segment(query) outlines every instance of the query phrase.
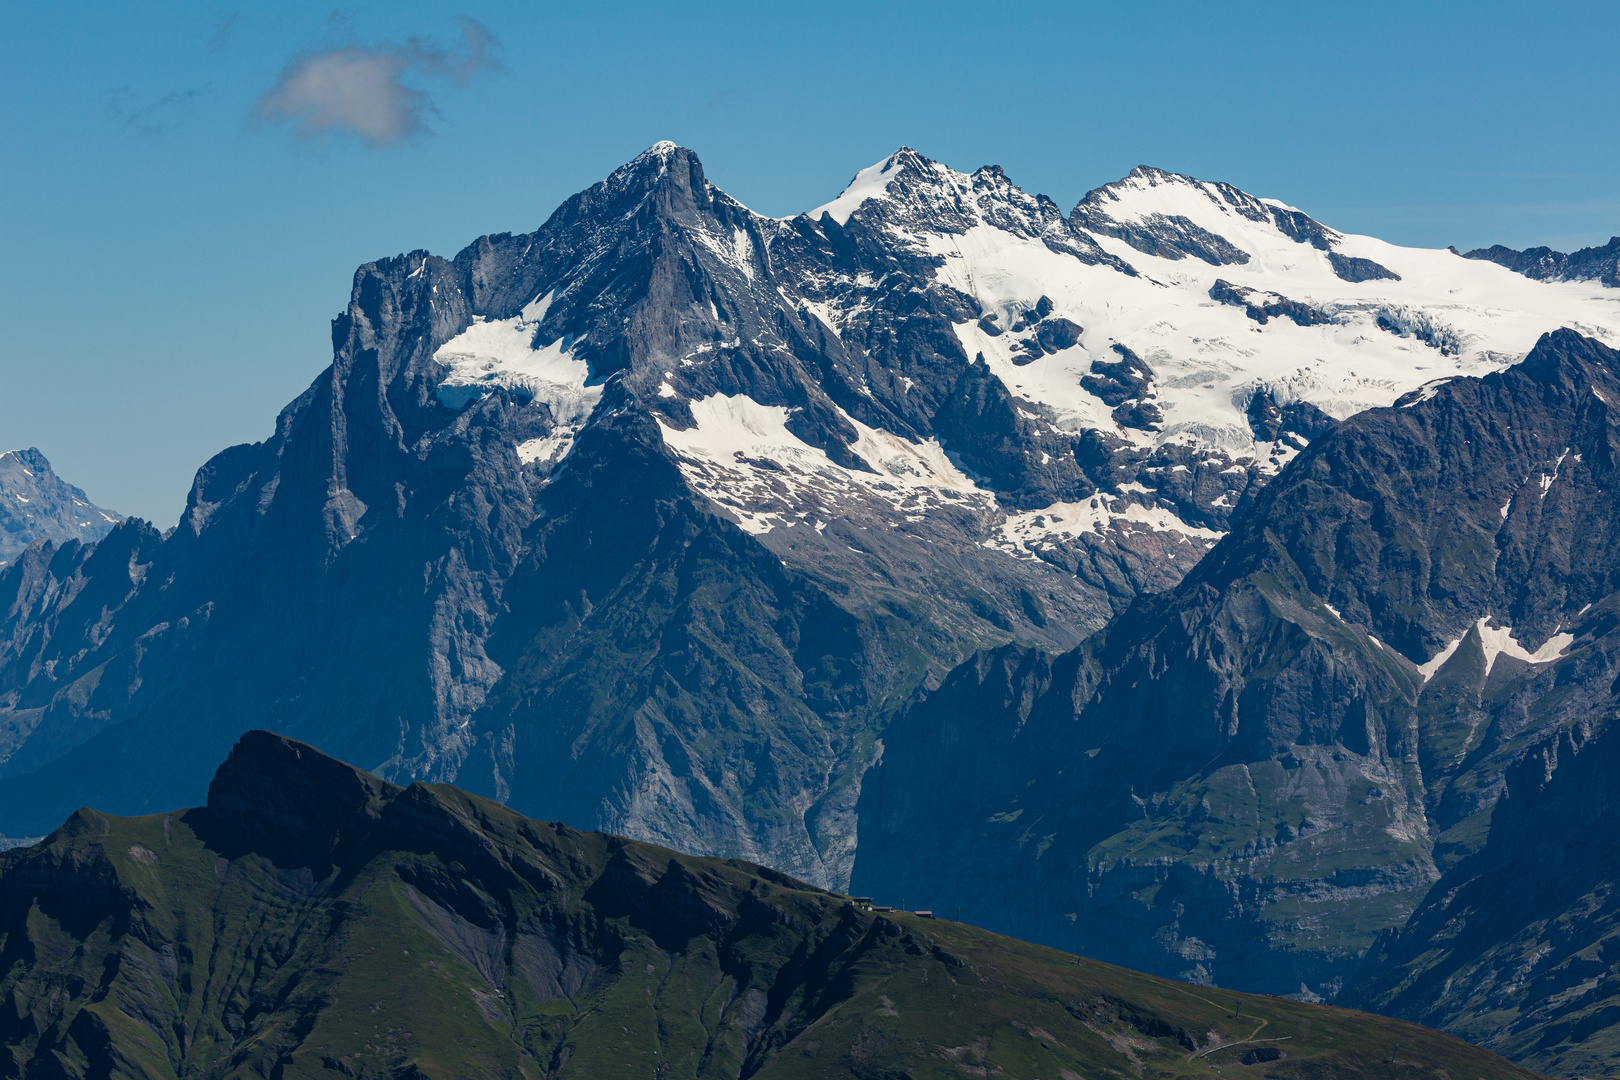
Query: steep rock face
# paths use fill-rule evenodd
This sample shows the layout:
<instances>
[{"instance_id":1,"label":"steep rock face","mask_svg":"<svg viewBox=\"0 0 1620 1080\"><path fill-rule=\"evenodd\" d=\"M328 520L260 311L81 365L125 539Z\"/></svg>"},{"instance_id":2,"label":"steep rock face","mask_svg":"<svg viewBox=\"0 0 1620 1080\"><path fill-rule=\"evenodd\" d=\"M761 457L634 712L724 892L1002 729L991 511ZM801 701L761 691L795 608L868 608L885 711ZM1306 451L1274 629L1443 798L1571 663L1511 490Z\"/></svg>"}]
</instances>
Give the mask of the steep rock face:
<instances>
[{"instance_id":1,"label":"steep rock face","mask_svg":"<svg viewBox=\"0 0 1620 1080\"><path fill-rule=\"evenodd\" d=\"M617 1075L705 1078L858 1078L889 1075L1183 1075L1190 1054L1216 1066L1275 1061L1306 1076L1381 1077L1393 1042L1407 1068L1461 1070L1482 1080L1531 1080L1534 1074L1444 1034L1387 1018L1246 995L1216 1004L1169 982L908 912L883 913L743 861L691 857L630 840L533 820L449 786L393 786L287 738L256 730L244 736L210 786L208 806L128 819L81 809L37 847L0 856L0 1043L13 1076L250 1077L590 1078Z\"/></svg>"},{"instance_id":2,"label":"steep rock face","mask_svg":"<svg viewBox=\"0 0 1620 1080\"><path fill-rule=\"evenodd\" d=\"M1011 641L1066 650L1146 591L1173 587L1281 466L1336 420L1447 373L1491 371L1525 351L1545 324L1574 320L1608 333L1614 316L1580 286L1530 281L1500 267L1334 233L1297 211L1169 173L1135 176L1107 189L1108 227L1019 190L995 167L963 175L905 149L860 174L833 204L785 221L757 216L708 182L694 154L666 142L566 202L534 233L484 236L449 261L420 251L362 266L333 332L334 362L280 417L270 440L226 450L199 469L183 521L168 534L128 521L100 542L32 547L0 576L0 830L37 834L79 804L136 812L186 801L242 729L264 725L313 738L390 779L454 780L530 813L600 825L693 850L762 859L820 884L846 881L857 841L854 806L887 719L974 650ZM1238 288L1286 297L1323 317L1259 321L1208 297L1217 276ZM1135 248L1160 222L1181 238L1215 236L1248 258L1224 264ZM1332 255L1374 260L1397 276L1347 281Z\"/></svg>"},{"instance_id":3,"label":"steep rock face","mask_svg":"<svg viewBox=\"0 0 1620 1080\"><path fill-rule=\"evenodd\" d=\"M1269 992L1332 994L1356 969L1380 932L1403 924L1444 870L1480 847L1511 761L1561 728L1612 706L1617 640L1604 604L1620 585L1615 537L1620 354L1566 330L1547 336L1522 364L1482 379L1455 379L1341 423L1314 442L1262 491L1235 529L1168 595L1142 599L1081 648L1058 656L1013 646L977 656L886 731L883 763L868 777L860 805L861 842L853 888L953 908L998 929L1180 977Z\"/></svg>"},{"instance_id":4,"label":"steep rock face","mask_svg":"<svg viewBox=\"0 0 1620 1080\"><path fill-rule=\"evenodd\" d=\"M1612 838L1620 821L1619 763L1612 702L1602 712L1583 715L1508 770L1505 794L1495 809L1485 846L1442 876L1407 925L1378 944L1363 975L1348 987L1340 1000L1440 1026L1539 1070L1557 1075L1606 1075L1620 1066L1620 912L1616 902L1620 865ZM1593 609L1611 628L1617 619L1613 600ZM1620 671L1610 642L1607 671Z\"/></svg>"},{"instance_id":5,"label":"steep rock face","mask_svg":"<svg viewBox=\"0 0 1620 1080\"><path fill-rule=\"evenodd\" d=\"M92 543L102 538L123 519L121 514L93 506L83 490L64 481L54 473L49 462L37 448L0 453L0 566L7 565L36 540L47 540L57 544L73 541Z\"/></svg>"}]
</instances>

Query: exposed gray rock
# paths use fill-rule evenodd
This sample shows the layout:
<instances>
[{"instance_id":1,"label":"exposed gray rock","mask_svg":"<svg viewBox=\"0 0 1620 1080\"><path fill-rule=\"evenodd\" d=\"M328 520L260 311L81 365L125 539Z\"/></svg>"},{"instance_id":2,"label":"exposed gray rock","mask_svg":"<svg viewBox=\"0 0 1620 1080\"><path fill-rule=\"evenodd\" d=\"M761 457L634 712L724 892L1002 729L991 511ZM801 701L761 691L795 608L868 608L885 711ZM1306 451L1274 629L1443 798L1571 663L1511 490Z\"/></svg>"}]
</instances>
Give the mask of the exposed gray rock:
<instances>
[{"instance_id":1,"label":"exposed gray rock","mask_svg":"<svg viewBox=\"0 0 1620 1080\"><path fill-rule=\"evenodd\" d=\"M1400 280L1400 276L1373 260L1359 257L1346 256L1331 250L1328 254L1329 262L1335 273L1346 281L1359 282L1381 280Z\"/></svg>"},{"instance_id":2,"label":"exposed gray rock","mask_svg":"<svg viewBox=\"0 0 1620 1080\"><path fill-rule=\"evenodd\" d=\"M1613 237L1606 245L1590 247L1566 254L1543 246L1520 251L1500 245L1468 251L1463 257L1491 261L1531 278L1546 281L1595 281L1609 288L1620 288L1620 237Z\"/></svg>"},{"instance_id":3,"label":"exposed gray rock","mask_svg":"<svg viewBox=\"0 0 1620 1080\"><path fill-rule=\"evenodd\" d=\"M1439 1026L1551 1075L1609 1075L1620 1063L1620 866L1612 839L1620 822L1614 680L1620 676L1620 603L1611 596L1574 622L1571 660L1539 673L1514 694L1518 707L1546 713L1546 702L1564 698L1561 729L1509 767L1483 848L1459 861L1434 886L1406 926L1387 934L1373 950L1366 968L1341 996L1342 1002ZM1607 683L1608 695L1591 693Z\"/></svg>"},{"instance_id":4,"label":"exposed gray rock","mask_svg":"<svg viewBox=\"0 0 1620 1080\"><path fill-rule=\"evenodd\" d=\"M1234 284L1219 278L1209 290L1209 297L1218 302L1243 308L1250 319L1263 325L1270 319L1286 316L1302 327L1331 321L1328 315L1315 307L1277 295Z\"/></svg>"}]
</instances>

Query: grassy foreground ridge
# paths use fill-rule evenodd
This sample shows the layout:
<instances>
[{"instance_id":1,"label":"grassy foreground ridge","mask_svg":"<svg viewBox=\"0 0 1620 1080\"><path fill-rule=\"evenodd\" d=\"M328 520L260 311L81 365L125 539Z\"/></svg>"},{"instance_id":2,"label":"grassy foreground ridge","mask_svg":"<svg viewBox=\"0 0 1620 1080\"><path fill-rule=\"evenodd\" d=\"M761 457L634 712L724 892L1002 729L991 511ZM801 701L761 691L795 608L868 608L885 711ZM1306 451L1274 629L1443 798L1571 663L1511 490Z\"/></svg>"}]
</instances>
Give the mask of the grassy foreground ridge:
<instances>
[{"instance_id":1,"label":"grassy foreground ridge","mask_svg":"<svg viewBox=\"0 0 1620 1080\"><path fill-rule=\"evenodd\" d=\"M243 737L214 780L206 807L127 819L83 809L37 847L0 854L0 1071L16 1077L682 1078L686 1077L1033 1078L1056 1080L1184 1076L1522 1078L1536 1074L1432 1029L1355 1011L1211 989L1152 977L946 921L856 909L845 898L741 861L693 857L608 835L539 822L449 786L395 787L292 740L256 731Z\"/></svg>"}]
</instances>

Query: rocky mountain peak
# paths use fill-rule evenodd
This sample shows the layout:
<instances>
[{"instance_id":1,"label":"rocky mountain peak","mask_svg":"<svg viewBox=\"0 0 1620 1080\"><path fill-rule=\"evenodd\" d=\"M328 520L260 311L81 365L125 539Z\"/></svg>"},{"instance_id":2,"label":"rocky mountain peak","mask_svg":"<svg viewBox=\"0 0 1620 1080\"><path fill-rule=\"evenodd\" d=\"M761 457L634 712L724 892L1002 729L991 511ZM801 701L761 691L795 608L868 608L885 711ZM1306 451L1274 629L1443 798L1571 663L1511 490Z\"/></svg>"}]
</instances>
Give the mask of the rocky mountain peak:
<instances>
[{"instance_id":1,"label":"rocky mountain peak","mask_svg":"<svg viewBox=\"0 0 1620 1080\"><path fill-rule=\"evenodd\" d=\"M1549 387L1558 387L1568 394L1582 398L1594 396L1606 406L1610 403L1603 391L1610 390L1609 397L1613 397L1620 374L1620 352L1568 326L1549 331L1519 364L1499 377L1521 376Z\"/></svg>"},{"instance_id":2,"label":"rocky mountain peak","mask_svg":"<svg viewBox=\"0 0 1620 1080\"><path fill-rule=\"evenodd\" d=\"M597 186L614 199L655 195L657 211L663 215L679 214L707 204L715 198L730 199L706 180L700 160L693 151L666 140L655 144L618 169Z\"/></svg>"},{"instance_id":3,"label":"rocky mountain peak","mask_svg":"<svg viewBox=\"0 0 1620 1080\"><path fill-rule=\"evenodd\" d=\"M889 198L891 186L902 179L913 185L921 184L926 185L934 174L934 163L909 147L902 146L897 151L875 164L857 172L837 198L828 203L809 211L806 216L817 222L824 216L830 217L840 225L846 224L851 216L870 200L883 200Z\"/></svg>"},{"instance_id":4,"label":"rocky mountain peak","mask_svg":"<svg viewBox=\"0 0 1620 1080\"><path fill-rule=\"evenodd\" d=\"M1011 182L999 165L984 166L967 174L928 158L908 146L901 148L884 160L858 173L838 198L807 213L813 222L827 215L843 227L853 215L870 227L927 250L925 238L930 235L960 235L983 223L1026 237L1065 233L1061 211L1045 196L1028 194Z\"/></svg>"},{"instance_id":5,"label":"rocky mountain peak","mask_svg":"<svg viewBox=\"0 0 1620 1080\"><path fill-rule=\"evenodd\" d=\"M207 810L217 823L265 850L306 859L319 856L317 849L328 848L345 832L377 821L385 805L402 789L291 738L259 729L243 733L208 787Z\"/></svg>"}]
</instances>

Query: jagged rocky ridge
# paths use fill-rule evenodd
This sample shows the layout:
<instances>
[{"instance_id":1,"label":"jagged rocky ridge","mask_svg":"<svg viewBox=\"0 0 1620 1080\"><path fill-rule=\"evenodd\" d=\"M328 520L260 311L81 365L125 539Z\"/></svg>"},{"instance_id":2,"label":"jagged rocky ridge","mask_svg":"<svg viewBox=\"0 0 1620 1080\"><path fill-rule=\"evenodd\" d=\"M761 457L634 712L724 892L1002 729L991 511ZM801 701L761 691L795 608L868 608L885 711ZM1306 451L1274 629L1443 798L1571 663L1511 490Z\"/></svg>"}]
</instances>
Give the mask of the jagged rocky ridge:
<instances>
[{"instance_id":1,"label":"jagged rocky ridge","mask_svg":"<svg viewBox=\"0 0 1620 1080\"><path fill-rule=\"evenodd\" d=\"M691 850L757 858L821 884L846 881L856 845L854 805L888 717L973 650L1009 640L1068 649L1143 591L1173 586L1279 467L1336 420L1442 376L1493 370L1522 354L1549 323L1615 334L1612 309L1585 284L1535 282L1493 265L1337 233L1278 203L1149 168L1089 195L1070 216L989 168L962 175L905 149L864 172L830 205L785 221L755 215L708 182L691 152L663 143L564 204L533 234L485 236L449 261L421 251L363 266L333 331L334 363L280 417L269 441L227 449L199 470L182 522L168 533L131 521L97 544L36 545L0 575L0 830L36 834L85 802L131 812L185 802L240 730L261 725L312 738L392 779L450 779L530 813L598 825ZM1217 280L1314 313L1262 321L1209 295Z\"/></svg>"},{"instance_id":2,"label":"jagged rocky ridge","mask_svg":"<svg viewBox=\"0 0 1620 1080\"><path fill-rule=\"evenodd\" d=\"M1532 1073L1439 1032L1367 1014L1235 994L1214 1002L1184 986L1001 937L960 923L871 910L773 871L537 821L448 786L395 786L282 736L250 731L215 775L205 807L126 819L82 809L37 847L0 856L0 1033L8 1074L23 1077L360 1077L475 1078L1017 1076L1174 1077L1199 1067L1265 1063L1271 1077L1384 1077L1393 1044L1406 1070L1461 1070L1482 1080L1531 1080Z\"/></svg>"},{"instance_id":3,"label":"jagged rocky ridge","mask_svg":"<svg viewBox=\"0 0 1620 1080\"><path fill-rule=\"evenodd\" d=\"M1586 248L1567 254L1542 246L1519 251L1500 245L1468 251L1463 257L1490 261L1538 281L1595 281L1611 288L1620 287L1620 237L1612 237L1608 244Z\"/></svg>"},{"instance_id":4,"label":"jagged rocky ridge","mask_svg":"<svg viewBox=\"0 0 1620 1080\"><path fill-rule=\"evenodd\" d=\"M37 448L0 452L0 567L8 564L37 540L47 540L57 545L73 541L92 543L102 538L123 519L123 515L94 506L84 491L57 476L44 456Z\"/></svg>"},{"instance_id":5,"label":"jagged rocky ridge","mask_svg":"<svg viewBox=\"0 0 1620 1080\"><path fill-rule=\"evenodd\" d=\"M1615 713L1620 664L1618 515L1620 511L1620 354L1568 330L1548 335L1521 364L1481 379L1457 378L1339 423L1291 462L1218 546L1169 594L1141 598L1099 635L1063 655L1014 644L976 656L885 732L885 756L863 787L854 889L955 908L985 926L1160 973L1247 990L1329 996L1379 953L1412 965L1411 986L1386 971L1355 999L1478 1037L1500 1025L1548 1023L1571 1004L1533 1013L1522 966L1482 984L1479 949L1505 923L1534 939L1559 910L1524 875L1554 856L1537 838L1564 832L1573 850L1608 844L1607 835L1546 812L1524 825L1516 802L1541 798L1534 789L1500 804L1514 762ZM1500 1036L1499 1049L1548 1068L1540 1032ZM1456 897L1472 897L1471 928L1449 956L1434 953L1460 926ZM1603 791L1570 778L1563 796L1591 809ZM1572 993L1576 965L1559 971L1549 958L1547 979ZM1392 946L1374 944L1427 904ZM1513 1024L1490 1009L1525 1009Z\"/></svg>"}]
</instances>

